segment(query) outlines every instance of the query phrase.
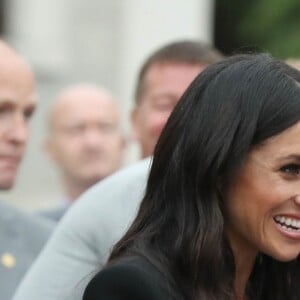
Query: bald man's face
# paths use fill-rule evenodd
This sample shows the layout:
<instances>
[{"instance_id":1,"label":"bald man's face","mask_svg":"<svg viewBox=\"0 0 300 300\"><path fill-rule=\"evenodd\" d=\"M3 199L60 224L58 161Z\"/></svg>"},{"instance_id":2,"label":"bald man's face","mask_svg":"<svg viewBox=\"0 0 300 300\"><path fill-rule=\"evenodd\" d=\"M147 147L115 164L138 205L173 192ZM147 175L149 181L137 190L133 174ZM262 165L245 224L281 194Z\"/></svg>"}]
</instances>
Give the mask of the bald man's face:
<instances>
[{"instance_id":1,"label":"bald man's face","mask_svg":"<svg viewBox=\"0 0 300 300\"><path fill-rule=\"evenodd\" d=\"M20 58L6 50L2 53L2 49L0 45L0 189L4 190L11 188L14 184L20 162L23 156L28 137L28 122L35 108L36 102L34 88L34 78L28 66Z\"/></svg>"},{"instance_id":2,"label":"bald man's face","mask_svg":"<svg viewBox=\"0 0 300 300\"><path fill-rule=\"evenodd\" d=\"M121 165L123 154L124 143L120 128L120 118L117 106L114 102L96 93L85 90L79 92L69 93L61 97L56 103L53 109L51 119L51 131L48 143L48 149L51 156L55 161L66 179L81 185L89 186L102 179L117 170Z\"/></svg>"}]
</instances>

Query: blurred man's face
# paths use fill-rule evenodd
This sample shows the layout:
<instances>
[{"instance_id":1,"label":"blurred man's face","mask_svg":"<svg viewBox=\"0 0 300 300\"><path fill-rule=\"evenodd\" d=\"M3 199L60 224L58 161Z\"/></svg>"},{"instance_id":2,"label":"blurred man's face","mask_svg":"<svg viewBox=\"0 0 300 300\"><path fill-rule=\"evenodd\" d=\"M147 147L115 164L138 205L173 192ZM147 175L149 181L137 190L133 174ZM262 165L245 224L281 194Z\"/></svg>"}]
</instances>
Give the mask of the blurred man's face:
<instances>
[{"instance_id":1,"label":"blurred man's face","mask_svg":"<svg viewBox=\"0 0 300 300\"><path fill-rule=\"evenodd\" d=\"M162 130L175 105L176 105L183 93L192 81L205 67L204 65L197 65L178 63L156 63L151 66L145 75L144 84L144 89L141 97L132 114L132 119L134 135L141 146L142 156L146 157L153 154L154 148Z\"/></svg>"},{"instance_id":2,"label":"blurred man's face","mask_svg":"<svg viewBox=\"0 0 300 300\"><path fill-rule=\"evenodd\" d=\"M24 153L28 137L28 122L35 108L36 102L34 90L34 81L33 76L28 66L18 57L11 53L6 48L2 49L2 45L0 45L0 190L10 189L14 184L20 162Z\"/></svg>"},{"instance_id":3,"label":"blurred man's face","mask_svg":"<svg viewBox=\"0 0 300 300\"><path fill-rule=\"evenodd\" d=\"M79 184L89 186L102 179L117 170L121 165L123 154L124 143L120 128L120 118L118 109L115 103L109 99L92 91L82 89L69 93L59 100L53 112L52 119L52 131L48 143L48 149L50 154L57 164L66 179Z\"/></svg>"}]
</instances>

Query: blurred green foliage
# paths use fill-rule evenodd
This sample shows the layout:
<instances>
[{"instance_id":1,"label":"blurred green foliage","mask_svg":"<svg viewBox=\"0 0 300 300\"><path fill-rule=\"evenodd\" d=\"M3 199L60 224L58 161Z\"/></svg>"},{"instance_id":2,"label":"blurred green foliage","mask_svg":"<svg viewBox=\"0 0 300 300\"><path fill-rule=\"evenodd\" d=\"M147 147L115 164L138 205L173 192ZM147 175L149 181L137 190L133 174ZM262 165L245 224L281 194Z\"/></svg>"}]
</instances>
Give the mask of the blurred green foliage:
<instances>
[{"instance_id":1,"label":"blurred green foliage","mask_svg":"<svg viewBox=\"0 0 300 300\"><path fill-rule=\"evenodd\" d=\"M235 52L240 52L245 49L250 50L257 49L270 52L273 55L284 59L291 57L300 57L300 0L251 0L247 1L243 0L216 0L216 46L228 54Z\"/></svg>"}]
</instances>

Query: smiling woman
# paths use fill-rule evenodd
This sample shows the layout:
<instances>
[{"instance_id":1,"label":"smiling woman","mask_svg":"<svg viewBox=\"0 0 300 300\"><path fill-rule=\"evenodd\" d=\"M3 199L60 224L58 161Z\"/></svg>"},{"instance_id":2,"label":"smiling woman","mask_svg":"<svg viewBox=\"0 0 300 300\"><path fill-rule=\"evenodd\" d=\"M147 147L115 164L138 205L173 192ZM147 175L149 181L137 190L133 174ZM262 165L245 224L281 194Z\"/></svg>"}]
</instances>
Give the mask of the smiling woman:
<instances>
[{"instance_id":1,"label":"smiling woman","mask_svg":"<svg viewBox=\"0 0 300 300\"><path fill-rule=\"evenodd\" d=\"M300 263L299 259L300 243L300 72L265 54L234 56L205 69L188 88L171 115L157 144L145 195L136 218L126 234L115 246L105 269L96 275L85 291L84 300L101 299L111 300L132 299L159 299L248 300L258 299L265 300L300 299Z\"/></svg>"},{"instance_id":2,"label":"smiling woman","mask_svg":"<svg viewBox=\"0 0 300 300\"><path fill-rule=\"evenodd\" d=\"M230 238L232 248L237 257L241 256L240 261L246 260L239 254L241 245L245 245L243 255L252 251L252 257L256 256L258 250L268 254L281 261L288 261L294 259L299 254L300 248L300 195L299 191L300 181L300 165L299 161L300 147L300 124L299 122L276 136L266 140L262 146L255 147L249 153L238 174L228 188L226 195L226 206L228 210L226 213L227 233Z\"/></svg>"}]
</instances>

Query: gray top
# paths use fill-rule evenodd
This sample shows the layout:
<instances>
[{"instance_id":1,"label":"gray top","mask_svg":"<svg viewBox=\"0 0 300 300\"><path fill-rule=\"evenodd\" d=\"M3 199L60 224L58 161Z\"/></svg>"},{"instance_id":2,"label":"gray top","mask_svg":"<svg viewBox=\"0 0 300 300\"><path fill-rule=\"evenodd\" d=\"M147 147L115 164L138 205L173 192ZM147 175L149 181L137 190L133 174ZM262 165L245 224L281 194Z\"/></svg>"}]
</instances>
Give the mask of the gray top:
<instances>
[{"instance_id":1,"label":"gray top","mask_svg":"<svg viewBox=\"0 0 300 300\"><path fill-rule=\"evenodd\" d=\"M113 245L119 240L135 217L138 207L143 196L150 163L150 159L146 159L120 171L97 184L77 200L62 219L48 243L25 277L15 295L14 300L69 300L82 299L83 291L91 277L98 271L105 262Z\"/></svg>"},{"instance_id":2,"label":"gray top","mask_svg":"<svg viewBox=\"0 0 300 300\"><path fill-rule=\"evenodd\" d=\"M0 300L10 300L17 287L25 273L34 260L49 237L54 225L49 220L45 220L40 217L31 215L21 211L11 205L0 200Z\"/></svg>"},{"instance_id":3,"label":"gray top","mask_svg":"<svg viewBox=\"0 0 300 300\"><path fill-rule=\"evenodd\" d=\"M64 203L55 207L44 210L39 211L38 214L39 215L43 217L45 217L52 220L52 221L57 222L61 219L68 209L69 209L70 205L69 203Z\"/></svg>"}]
</instances>

